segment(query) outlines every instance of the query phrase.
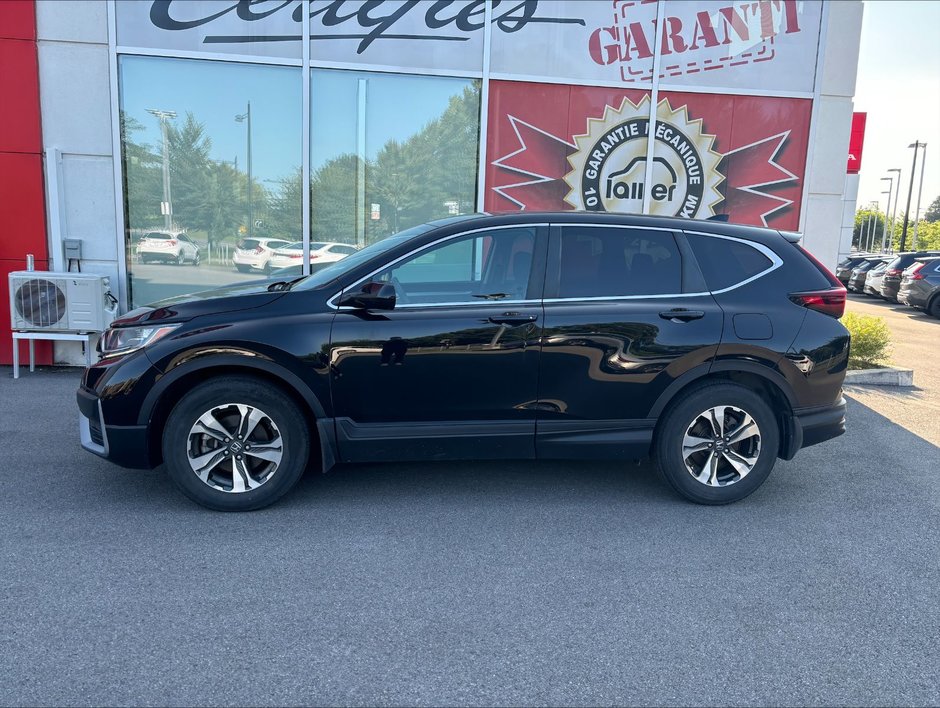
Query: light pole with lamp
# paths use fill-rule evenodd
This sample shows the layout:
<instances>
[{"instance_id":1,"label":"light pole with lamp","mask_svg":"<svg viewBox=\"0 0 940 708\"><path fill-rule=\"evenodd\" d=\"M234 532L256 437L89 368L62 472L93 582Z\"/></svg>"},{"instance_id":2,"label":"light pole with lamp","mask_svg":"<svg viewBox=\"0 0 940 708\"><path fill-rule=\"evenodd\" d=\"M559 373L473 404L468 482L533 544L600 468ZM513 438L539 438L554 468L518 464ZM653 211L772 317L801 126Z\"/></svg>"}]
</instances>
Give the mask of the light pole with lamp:
<instances>
[{"instance_id":1,"label":"light pole with lamp","mask_svg":"<svg viewBox=\"0 0 940 708\"><path fill-rule=\"evenodd\" d=\"M252 183L252 139L251 116L251 108L250 101L248 101L246 113L236 115L235 120L240 123L247 122L247 195L248 217L248 236L251 237L253 233L253 222Z\"/></svg>"},{"instance_id":2,"label":"light pole with lamp","mask_svg":"<svg viewBox=\"0 0 940 708\"><path fill-rule=\"evenodd\" d=\"M888 213L890 206L891 193L889 189L889 191L883 191L882 194L888 194L888 200L885 215L883 220L882 237L882 253L886 253L885 245L886 241L886 234L888 217Z\"/></svg>"},{"instance_id":3,"label":"light pole with lamp","mask_svg":"<svg viewBox=\"0 0 940 708\"><path fill-rule=\"evenodd\" d=\"M906 245L906 239L909 220L909 212L913 186L914 177L916 172L916 166L918 154L918 149L922 146L926 147L926 144L921 144L919 140L907 147L913 148L914 152L911 175L902 230L900 246L900 251L903 252Z\"/></svg>"},{"instance_id":4,"label":"light pole with lamp","mask_svg":"<svg viewBox=\"0 0 940 708\"><path fill-rule=\"evenodd\" d=\"M901 168L892 168L887 170L887 172L893 172L897 173L897 179L894 200L894 204L891 217L891 222L890 237L885 251L889 253L893 252L894 244L893 240L896 229L896 220L900 191Z\"/></svg>"},{"instance_id":5,"label":"light pole with lamp","mask_svg":"<svg viewBox=\"0 0 940 708\"><path fill-rule=\"evenodd\" d=\"M886 252L887 229L891 208L891 200L894 189L894 178L890 176L879 178L883 181L889 181L888 199L887 203L882 232L882 251ZM892 230L892 240L893 238L893 228ZM882 192L883 195L886 192Z\"/></svg>"},{"instance_id":6,"label":"light pole with lamp","mask_svg":"<svg viewBox=\"0 0 940 708\"><path fill-rule=\"evenodd\" d=\"M163 201L161 204L161 211L164 216L165 227L167 231L171 231L173 214L172 207L168 152L167 123L167 119L176 118L177 116L176 111L156 109L146 109L147 112L157 117L160 121L162 141L162 157Z\"/></svg>"},{"instance_id":7,"label":"light pole with lamp","mask_svg":"<svg viewBox=\"0 0 940 708\"><path fill-rule=\"evenodd\" d=\"M921 162L921 171L920 175L918 195L915 212L914 226L912 240L912 250L916 250L917 236L921 200L923 185L924 173L926 157L926 149L927 143L922 143L923 151Z\"/></svg>"}]
</instances>

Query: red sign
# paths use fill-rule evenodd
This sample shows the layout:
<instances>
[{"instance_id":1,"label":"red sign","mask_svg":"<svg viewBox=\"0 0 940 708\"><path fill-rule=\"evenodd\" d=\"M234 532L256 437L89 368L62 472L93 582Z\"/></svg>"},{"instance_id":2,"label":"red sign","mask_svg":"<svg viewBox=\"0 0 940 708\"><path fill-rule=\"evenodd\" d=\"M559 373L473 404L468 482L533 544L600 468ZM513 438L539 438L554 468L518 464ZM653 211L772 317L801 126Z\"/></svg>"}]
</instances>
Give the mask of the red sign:
<instances>
[{"instance_id":1,"label":"red sign","mask_svg":"<svg viewBox=\"0 0 940 708\"><path fill-rule=\"evenodd\" d=\"M648 91L496 81L490 84L486 211L574 209L640 213L648 190L651 213L698 218L727 213L733 222L791 230L798 228L812 101L801 99L660 91L654 138L653 168L646 170L650 99Z\"/></svg>"},{"instance_id":2,"label":"red sign","mask_svg":"<svg viewBox=\"0 0 940 708\"><path fill-rule=\"evenodd\" d=\"M848 157L847 170L847 174L859 174L861 167L865 129L867 117L867 113L861 112L853 113Z\"/></svg>"}]
</instances>

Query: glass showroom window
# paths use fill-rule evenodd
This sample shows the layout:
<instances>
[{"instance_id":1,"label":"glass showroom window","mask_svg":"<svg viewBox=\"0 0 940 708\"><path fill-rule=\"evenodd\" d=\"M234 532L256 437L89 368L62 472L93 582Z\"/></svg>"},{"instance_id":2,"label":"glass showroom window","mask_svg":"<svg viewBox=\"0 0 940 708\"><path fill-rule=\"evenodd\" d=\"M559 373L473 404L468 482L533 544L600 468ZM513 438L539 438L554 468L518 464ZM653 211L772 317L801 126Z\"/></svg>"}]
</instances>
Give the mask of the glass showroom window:
<instances>
[{"instance_id":1,"label":"glass showroom window","mask_svg":"<svg viewBox=\"0 0 940 708\"><path fill-rule=\"evenodd\" d=\"M302 129L301 68L122 55L119 59L121 132L130 306L137 306L168 297L259 278L259 274L271 271L274 251L302 239L301 172Z\"/></svg>"},{"instance_id":2,"label":"glass showroom window","mask_svg":"<svg viewBox=\"0 0 940 708\"><path fill-rule=\"evenodd\" d=\"M480 120L480 81L467 79L325 70L313 70L311 80L311 240L348 243L360 247L431 219L475 211Z\"/></svg>"}]
</instances>

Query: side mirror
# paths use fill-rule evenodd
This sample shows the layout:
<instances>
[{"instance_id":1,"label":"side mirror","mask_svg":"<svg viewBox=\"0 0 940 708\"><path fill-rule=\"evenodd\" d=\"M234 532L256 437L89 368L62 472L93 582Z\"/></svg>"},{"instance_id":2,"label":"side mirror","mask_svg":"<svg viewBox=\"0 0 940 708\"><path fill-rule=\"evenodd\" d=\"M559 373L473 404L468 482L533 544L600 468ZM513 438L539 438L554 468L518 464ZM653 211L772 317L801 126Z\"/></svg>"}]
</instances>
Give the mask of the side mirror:
<instances>
[{"instance_id":1,"label":"side mirror","mask_svg":"<svg viewBox=\"0 0 940 708\"><path fill-rule=\"evenodd\" d=\"M390 283L368 282L358 291L345 292L338 302L339 306L368 310L394 310L397 298L395 287Z\"/></svg>"}]
</instances>

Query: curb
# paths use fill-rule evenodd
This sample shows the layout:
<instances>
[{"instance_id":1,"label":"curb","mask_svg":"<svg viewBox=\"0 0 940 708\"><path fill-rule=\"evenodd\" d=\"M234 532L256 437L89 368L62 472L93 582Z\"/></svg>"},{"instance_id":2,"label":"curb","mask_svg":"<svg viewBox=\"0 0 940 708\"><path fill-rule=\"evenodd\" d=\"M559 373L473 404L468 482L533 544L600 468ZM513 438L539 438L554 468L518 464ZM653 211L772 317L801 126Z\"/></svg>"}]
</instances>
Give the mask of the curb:
<instances>
[{"instance_id":1,"label":"curb","mask_svg":"<svg viewBox=\"0 0 940 708\"><path fill-rule=\"evenodd\" d=\"M859 384L904 387L913 387L913 370L888 366L883 368L856 370L846 372L845 383L850 384Z\"/></svg>"}]
</instances>

